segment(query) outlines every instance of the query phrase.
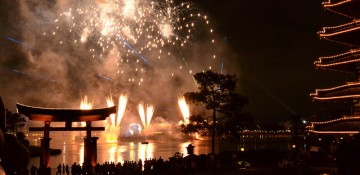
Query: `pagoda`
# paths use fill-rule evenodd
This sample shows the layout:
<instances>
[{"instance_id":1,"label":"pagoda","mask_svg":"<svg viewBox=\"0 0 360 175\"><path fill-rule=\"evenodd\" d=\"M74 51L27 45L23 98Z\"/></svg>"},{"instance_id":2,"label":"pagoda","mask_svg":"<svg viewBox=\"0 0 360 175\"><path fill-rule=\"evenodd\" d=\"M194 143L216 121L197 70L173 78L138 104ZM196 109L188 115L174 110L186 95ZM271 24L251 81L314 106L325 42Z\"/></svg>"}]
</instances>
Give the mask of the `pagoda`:
<instances>
[{"instance_id":1,"label":"pagoda","mask_svg":"<svg viewBox=\"0 0 360 175\"><path fill-rule=\"evenodd\" d=\"M321 69L344 72L353 74L354 78L352 81L338 86L325 89L316 89L315 93L311 93L310 95L314 101L321 102L346 103L348 107L345 107L343 114L334 114L331 120L311 122L308 127L310 133L325 134L352 134L359 133L360 129L360 0L330 0L323 3L323 8L336 14L344 16L349 19L348 22L335 26L327 27L323 27L323 30L318 32L320 39L324 39L329 41L338 43L342 45L348 46L348 50L346 52L337 54L332 56L321 57L316 61L314 62L316 69Z\"/></svg>"}]
</instances>

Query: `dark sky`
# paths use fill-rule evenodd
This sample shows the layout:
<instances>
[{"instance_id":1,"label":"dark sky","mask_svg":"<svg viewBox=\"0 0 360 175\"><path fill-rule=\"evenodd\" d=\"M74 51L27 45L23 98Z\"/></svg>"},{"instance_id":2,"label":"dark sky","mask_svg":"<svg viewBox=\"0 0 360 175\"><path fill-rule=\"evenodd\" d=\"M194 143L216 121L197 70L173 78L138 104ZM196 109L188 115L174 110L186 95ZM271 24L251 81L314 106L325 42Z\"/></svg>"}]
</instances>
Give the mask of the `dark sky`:
<instances>
[{"instance_id":1,"label":"dark sky","mask_svg":"<svg viewBox=\"0 0 360 175\"><path fill-rule=\"evenodd\" d=\"M321 56L329 56L348 50L344 46L319 39L317 33L324 26L332 26L342 24L350 20L325 10L321 6L322 0L274 0L270 1L260 0L196 0L195 2L202 6L216 25L216 30L220 32L237 55L235 62L226 64L239 64L241 74L237 76L241 93L249 98L250 103L245 109L252 113L258 121L281 121L290 119L291 114L295 113L306 118L314 114L316 108L308 94L314 92L316 88L327 88L341 84L351 79L351 75L347 75L343 73L321 70L316 70L312 63Z\"/></svg>"}]
</instances>

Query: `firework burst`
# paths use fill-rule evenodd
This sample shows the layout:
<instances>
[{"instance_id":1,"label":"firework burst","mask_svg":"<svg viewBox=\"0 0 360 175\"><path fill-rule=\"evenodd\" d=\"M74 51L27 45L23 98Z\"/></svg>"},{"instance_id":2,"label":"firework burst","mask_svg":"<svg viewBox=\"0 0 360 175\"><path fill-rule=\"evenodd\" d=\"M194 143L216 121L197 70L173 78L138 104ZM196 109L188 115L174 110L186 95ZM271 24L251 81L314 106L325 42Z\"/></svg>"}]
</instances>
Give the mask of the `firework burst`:
<instances>
[{"instance_id":1,"label":"firework burst","mask_svg":"<svg viewBox=\"0 0 360 175\"><path fill-rule=\"evenodd\" d=\"M150 1L128 0L108 0L106 1L76 1L66 10L59 14L57 18L53 20L53 28L43 33L45 37L50 36L52 42L56 43L59 51L74 52L82 53L86 58L100 59L112 59L113 64L117 66L116 75L111 75L111 77L134 84L142 85L147 81L149 76L154 77L174 76L174 74L180 74L198 72L210 69L216 57L216 49L208 49L201 62L203 66L192 66L189 62L189 55L186 54L188 49L192 47L194 43L206 41L211 47L215 48L215 40L212 35L213 30L209 25L208 17L190 3L183 3L177 4L169 0ZM154 73L154 69L161 69L160 73Z\"/></svg>"}]
</instances>

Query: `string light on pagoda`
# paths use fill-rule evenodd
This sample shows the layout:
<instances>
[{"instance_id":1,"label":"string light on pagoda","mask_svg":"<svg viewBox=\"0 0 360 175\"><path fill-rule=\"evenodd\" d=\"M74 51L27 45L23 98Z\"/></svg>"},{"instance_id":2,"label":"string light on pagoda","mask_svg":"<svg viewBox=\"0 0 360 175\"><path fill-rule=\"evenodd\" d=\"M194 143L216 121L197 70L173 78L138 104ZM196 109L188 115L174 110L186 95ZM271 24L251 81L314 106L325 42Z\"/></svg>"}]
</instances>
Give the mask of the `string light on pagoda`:
<instances>
[{"instance_id":1,"label":"string light on pagoda","mask_svg":"<svg viewBox=\"0 0 360 175\"><path fill-rule=\"evenodd\" d=\"M319 64L323 65L327 63L322 64L325 61L329 62L333 59L346 59L341 57L347 57L345 56L352 57L356 57L359 52L360 54L360 49L352 49L347 52L332 56L324 57L319 57L319 60L315 61L314 63L315 65L319 65ZM344 62L345 61L341 62L344 63Z\"/></svg>"},{"instance_id":2,"label":"string light on pagoda","mask_svg":"<svg viewBox=\"0 0 360 175\"><path fill-rule=\"evenodd\" d=\"M360 23L360 20L355 20L352 22L336 26L330 27L323 27L323 30L318 32L318 33L320 36L321 37L326 37L340 34L360 29L360 26L358 26L358 23ZM333 30L335 31L330 31ZM342 29L343 28L345 29ZM327 33L328 32L330 33Z\"/></svg>"},{"instance_id":3,"label":"string light on pagoda","mask_svg":"<svg viewBox=\"0 0 360 175\"><path fill-rule=\"evenodd\" d=\"M360 132L358 131L320 131L310 130L308 131L313 133L320 134L357 134Z\"/></svg>"},{"instance_id":4,"label":"string light on pagoda","mask_svg":"<svg viewBox=\"0 0 360 175\"><path fill-rule=\"evenodd\" d=\"M347 52L343 53L332 56L323 57L319 57L319 60L333 59L334 58L340 57L351 54L355 53L360 52L360 49L351 49Z\"/></svg>"},{"instance_id":5,"label":"string light on pagoda","mask_svg":"<svg viewBox=\"0 0 360 175\"><path fill-rule=\"evenodd\" d=\"M322 125L331 123L340 121L349 120L359 120L360 118L360 116L349 116L351 117L347 116L344 116L344 117L331 120L327 121L317 122L311 122L311 125L315 125L314 124L318 125Z\"/></svg>"},{"instance_id":6,"label":"string light on pagoda","mask_svg":"<svg viewBox=\"0 0 360 175\"><path fill-rule=\"evenodd\" d=\"M316 66L321 67L328 67L338 65L350 63L356 62L360 62L360 59L354 59L352 60L351 60L339 62L326 64L316 64Z\"/></svg>"},{"instance_id":7,"label":"string light on pagoda","mask_svg":"<svg viewBox=\"0 0 360 175\"><path fill-rule=\"evenodd\" d=\"M337 90L343 88L348 88L352 86L356 86L360 85L360 82L348 82L344 85L343 85L331 88L325 89L316 89L315 93L311 93L310 96L318 96L319 92L321 93L322 92Z\"/></svg>"},{"instance_id":8,"label":"string light on pagoda","mask_svg":"<svg viewBox=\"0 0 360 175\"><path fill-rule=\"evenodd\" d=\"M343 96L326 97L312 97L316 100L331 100L338 99L353 98L360 98L360 95L345 95Z\"/></svg>"},{"instance_id":9,"label":"string light on pagoda","mask_svg":"<svg viewBox=\"0 0 360 175\"><path fill-rule=\"evenodd\" d=\"M332 1L330 0L327 1L322 3L325 8L336 6L349 2L353 1L351 0L347 0L341 1L334 3L330 2Z\"/></svg>"}]
</instances>

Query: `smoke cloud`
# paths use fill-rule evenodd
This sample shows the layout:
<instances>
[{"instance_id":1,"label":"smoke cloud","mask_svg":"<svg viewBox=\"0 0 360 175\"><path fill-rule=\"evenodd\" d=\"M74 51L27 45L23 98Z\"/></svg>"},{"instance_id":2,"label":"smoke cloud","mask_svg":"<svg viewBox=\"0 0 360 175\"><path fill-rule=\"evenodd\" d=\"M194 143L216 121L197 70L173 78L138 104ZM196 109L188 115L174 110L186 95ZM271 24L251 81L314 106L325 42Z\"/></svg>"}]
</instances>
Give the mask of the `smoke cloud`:
<instances>
[{"instance_id":1,"label":"smoke cloud","mask_svg":"<svg viewBox=\"0 0 360 175\"><path fill-rule=\"evenodd\" d=\"M128 113L137 114L136 107L141 101L155 106L154 118L160 117L156 122L160 125L159 121L180 120L181 114L177 105L177 98L179 94L197 90L196 84L192 77L195 73L211 69L216 72L221 72L221 64L225 63L224 73L232 73L238 67L230 67L230 60L236 57L227 48L225 41L212 30L210 18L196 7L189 3L178 4L161 1L101 1L25 0L16 1L10 0L3 0L0 4L1 15L0 28L0 62L1 82L0 92L8 109L14 110L16 102L36 106L70 108L78 108L81 100L85 95L93 99L94 107L106 107L106 99L111 93L115 100L121 94L128 94L129 98L127 109Z\"/></svg>"}]
</instances>

